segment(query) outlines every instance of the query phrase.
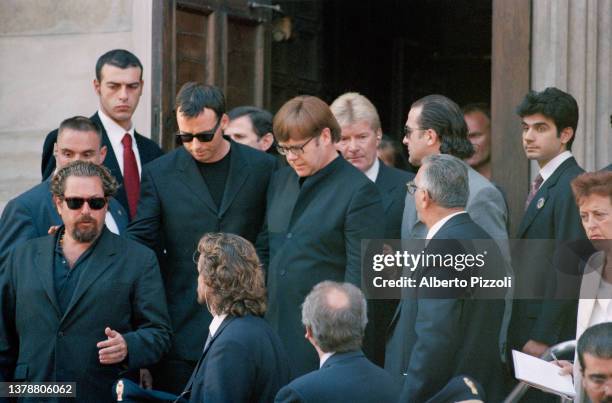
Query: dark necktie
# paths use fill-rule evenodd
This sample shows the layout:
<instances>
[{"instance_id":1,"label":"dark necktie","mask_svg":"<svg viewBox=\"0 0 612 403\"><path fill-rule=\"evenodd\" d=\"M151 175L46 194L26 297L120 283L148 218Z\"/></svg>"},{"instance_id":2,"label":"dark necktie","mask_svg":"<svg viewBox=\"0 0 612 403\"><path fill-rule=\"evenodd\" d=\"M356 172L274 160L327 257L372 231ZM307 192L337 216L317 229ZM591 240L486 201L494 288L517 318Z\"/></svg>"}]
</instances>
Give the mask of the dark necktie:
<instances>
[{"instance_id":1,"label":"dark necktie","mask_svg":"<svg viewBox=\"0 0 612 403\"><path fill-rule=\"evenodd\" d=\"M140 191L140 181L136 159L132 147L132 139L129 133L126 133L121 142L123 146L123 156L124 168L123 172L124 184L127 196L130 216L132 220L135 218Z\"/></svg>"},{"instance_id":2,"label":"dark necktie","mask_svg":"<svg viewBox=\"0 0 612 403\"><path fill-rule=\"evenodd\" d=\"M540 187L543 182L543 178L539 173L537 176L531 184L531 188L525 203L525 210L527 210L531 202L537 193Z\"/></svg>"}]
</instances>

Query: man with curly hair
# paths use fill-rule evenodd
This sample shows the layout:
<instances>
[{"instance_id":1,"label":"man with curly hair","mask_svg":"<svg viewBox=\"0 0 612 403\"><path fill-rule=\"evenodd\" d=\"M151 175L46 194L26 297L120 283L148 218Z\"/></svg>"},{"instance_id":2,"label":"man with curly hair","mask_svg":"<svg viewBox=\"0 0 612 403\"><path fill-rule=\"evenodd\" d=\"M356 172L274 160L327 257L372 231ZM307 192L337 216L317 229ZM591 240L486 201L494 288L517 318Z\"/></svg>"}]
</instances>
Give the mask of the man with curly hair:
<instances>
[{"instance_id":1,"label":"man with curly hair","mask_svg":"<svg viewBox=\"0 0 612 403\"><path fill-rule=\"evenodd\" d=\"M197 268L198 272L197 299L199 303L206 306L213 317L202 355L181 397L191 402L271 402L281 387L289 382L290 374L287 355L278 336L262 317L266 310L266 289L264 283L264 274L254 248L250 242L239 236L226 233L208 233L200 240L197 250L199 254Z\"/></svg>"}]
</instances>

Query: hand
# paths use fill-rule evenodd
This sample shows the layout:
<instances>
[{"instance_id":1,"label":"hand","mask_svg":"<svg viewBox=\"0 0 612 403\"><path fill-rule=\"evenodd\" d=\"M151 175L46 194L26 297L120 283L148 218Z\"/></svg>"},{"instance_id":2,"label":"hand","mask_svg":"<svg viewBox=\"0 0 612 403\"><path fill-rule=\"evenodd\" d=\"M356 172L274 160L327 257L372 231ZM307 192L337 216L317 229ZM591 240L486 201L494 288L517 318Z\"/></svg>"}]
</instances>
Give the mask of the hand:
<instances>
[{"instance_id":1,"label":"hand","mask_svg":"<svg viewBox=\"0 0 612 403\"><path fill-rule=\"evenodd\" d=\"M572 375L573 373L573 363L569 361L563 360L557 360L553 361L553 363L561 368L560 372L558 372L562 375Z\"/></svg>"},{"instance_id":2,"label":"hand","mask_svg":"<svg viewBox=\"0 0 612 403\"><path fill-rule=\"evenodd\" d=\"M149 390L153 388L153 378L151 373L148 369L144 368L140 368L140 386L145 389L149 389Z\"/></svg>"},{"instance_id":3,"label":"hand","mask_svg":"<svg viewBox=\"0 0 612 403\"><path fill-rule=\"evenodd\" d=\"M62 226L58 225L54 225L56 226L50 226L48 230L48 234L51 235L55 234L59 229Z\"/></svg>"},{"instance_id":4,"label":"hand","mask_svg":"<svg viewBox=\"0 0 612 403\"><path fill-rule=\"evenodd\" d=\"M531 355L536 357L540 357L548 350L549 346L543 343L538 342L533 340L530 340L523 346L522 351L523 353Z\"/></svg>"},{"instance_id":5,"label":"hand","mask_svg":"<svg viewBox=\"0 0 612 403\"><path fill-rule=\"evenodd\" d=\"M105 327L105 333L108 339L97 343L97 347L99 348L99 360L101 364L114 364L122 362L127 357L128 351L127 344L121 334L113 330L109 327Z\"/></svg>"}]
</instances>

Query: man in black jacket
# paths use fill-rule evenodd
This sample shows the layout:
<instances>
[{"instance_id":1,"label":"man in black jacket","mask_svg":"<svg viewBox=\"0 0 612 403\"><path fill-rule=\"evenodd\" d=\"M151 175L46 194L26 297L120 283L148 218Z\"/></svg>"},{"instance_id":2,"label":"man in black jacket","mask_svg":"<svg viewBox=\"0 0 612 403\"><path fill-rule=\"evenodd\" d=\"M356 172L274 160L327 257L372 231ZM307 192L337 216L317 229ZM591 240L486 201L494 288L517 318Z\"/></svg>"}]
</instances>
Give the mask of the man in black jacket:
<instances>
[{"instance_id":1,"label":"man in black jacket","mask_svg":"<svg viewBox=\"0 0 612 403\"><path fill-rule=\"evenodd\" d=\"M196 273L193 268L192 255L202 234L209 232L223 232L237 234L254 243L262 227L266 209L266 191L276 164L275 158L252 148L235 142L222 135L228 120L223 93L216 87L190 82L181 87L176 99L177 119L182 146L147 165L143 172L141 195L137 216L128 227L128 236L156 250L160 260L174 332L173 347L166 359L153 371L155 387L173 393L180 393L192 372L199 357L211 318L210 314L199 306L195 297Z\"/></svg>"},{"instance_id":2,"label":"man in black jacket","mask_svg":"<svg viewBox=\"0 0 612 403\"><path fill-rule=\"evenodd\" d=\"M142 79L143 71L142 64L136 56L127 50L116 49L103 54L97 61L95 70L94 89L99 98L100 109L89 118L99 129L102 134L102 145L108 149L104 164L121 185L115 197L129 214L130 219L134 218L139 195L140 174L144 165L163 154L159 146L154 142L135 131L132 119L142 93L144 83ZM43 181L56 170L56 161L53 157L58 131L54 130L46 136L43 147L41 170Z\"/></svg>"},{"instance_id":3,"label":"man in black jacket","mask_svg":"<svg viewBox=\"0 0 612 403\"><path fill-rule=\"evenodd\" d=\"M300 306L310 289L322 280L344 281L361 285L361 241L365 239L381 239L384 235L384 218L380 194L375 185L357 169L340 157L334 146L340 138L340 129L327 104L313 96L300 96L289 101L279 110L274 120L274 133L279 144L279 153L286 155L289 166L277 171L271 183L268 195L267 220L267 243L259 256L266 256L269 250L269 260L267 280L270 304L266 317L278 333L288 350L294 375L301 375L316 368L318 360L313 350L303 337L303 329L300 319Z\"/></svg>"}]
</instances>

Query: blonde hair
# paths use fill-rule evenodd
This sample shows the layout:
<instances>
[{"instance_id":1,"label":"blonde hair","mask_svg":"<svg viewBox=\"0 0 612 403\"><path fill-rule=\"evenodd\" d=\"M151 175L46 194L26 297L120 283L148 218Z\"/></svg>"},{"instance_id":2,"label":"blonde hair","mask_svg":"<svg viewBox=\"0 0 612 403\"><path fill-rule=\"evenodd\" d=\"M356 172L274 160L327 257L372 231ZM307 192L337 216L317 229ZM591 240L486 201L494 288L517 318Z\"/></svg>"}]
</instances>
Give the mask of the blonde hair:
<instances>
[{"instance_id":1,"label":"blonde hair","mask_svg":"<svg viewBox=\"0 0 612 403\"><path fill-rule=\"evenodd\" d=\"M376 131L381 128L380 119L375 106L364 96L356 92L348 92L340 96L331 104L330 109L341 126L353 124L360 121L364 121L368 122L372 130Z\"/></svg>"}]
</instances>

